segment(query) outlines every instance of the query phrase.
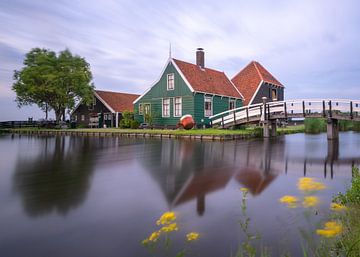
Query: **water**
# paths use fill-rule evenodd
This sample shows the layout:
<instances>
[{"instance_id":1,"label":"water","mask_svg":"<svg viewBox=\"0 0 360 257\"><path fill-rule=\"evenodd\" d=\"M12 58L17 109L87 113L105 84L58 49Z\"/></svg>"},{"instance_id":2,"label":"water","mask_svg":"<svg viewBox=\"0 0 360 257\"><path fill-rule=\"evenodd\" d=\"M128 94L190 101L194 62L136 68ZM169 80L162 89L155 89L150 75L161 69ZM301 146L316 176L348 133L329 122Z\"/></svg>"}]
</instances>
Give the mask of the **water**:
<instances>
[{"instance_id":1,"label":"water","mask_svg":"<svg viewBox=\"0 0 360 257\"><path fill-rule=\"evenodd\" d=\"M312 231L326 218L332 196L339 191L344 191L350 182L352 165L360 165L360 134L348 132L340 135L339 145L327 144L326 135L309 135L299 134L286 136L270 141L257 140L247 141L215 142L113 138L9 136L0 136L0 257L35 256L85 256L89 257L106 256L151 256L139 243L156 228L155 221L164 211L171 210L177 212L180 230L172 237L174 247L181 250L186 232L196 231L201 234L201 239L191 246L192 256L230 256L244 239L238 222L241 217L241 187L249 187L250 193L247 202L247 213L251 219L250 230L261 234L263 244L270 248L275 257L286 250L297 256L301 251L301 230ZM305 175L317 178L326 185L327 189L316 194L321 198L320 213L308 222L303 208L289 209L279 204L278 199L286 194L302 196L296 187L297 179Z\"/></svg>"}]
</instances>

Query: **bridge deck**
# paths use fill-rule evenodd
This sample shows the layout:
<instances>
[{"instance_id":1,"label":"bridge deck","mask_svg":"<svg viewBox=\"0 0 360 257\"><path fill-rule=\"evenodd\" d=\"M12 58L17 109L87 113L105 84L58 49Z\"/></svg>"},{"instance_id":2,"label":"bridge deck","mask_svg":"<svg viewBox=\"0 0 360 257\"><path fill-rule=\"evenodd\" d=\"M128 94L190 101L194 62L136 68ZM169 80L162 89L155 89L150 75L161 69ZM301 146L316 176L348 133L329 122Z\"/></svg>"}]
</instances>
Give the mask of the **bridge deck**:
<instances>
[{"instance_id":1,"label":"bridge deck","mask_svg":"<svg viewBox=\"0 0 360 257\"><path fill-rule=\"evenodd\" d=\"M292 100L277 102L271 102L264 104L259 104L251 105L223 112L210 117L211 122L214 127L228 128L237 125L277 119L298 118L312 117L315 118L329 118L339 120L347 120L360 121L360 100L329 99L325 100L313 99L307 100Z\"/></svg>"}]
</instances>

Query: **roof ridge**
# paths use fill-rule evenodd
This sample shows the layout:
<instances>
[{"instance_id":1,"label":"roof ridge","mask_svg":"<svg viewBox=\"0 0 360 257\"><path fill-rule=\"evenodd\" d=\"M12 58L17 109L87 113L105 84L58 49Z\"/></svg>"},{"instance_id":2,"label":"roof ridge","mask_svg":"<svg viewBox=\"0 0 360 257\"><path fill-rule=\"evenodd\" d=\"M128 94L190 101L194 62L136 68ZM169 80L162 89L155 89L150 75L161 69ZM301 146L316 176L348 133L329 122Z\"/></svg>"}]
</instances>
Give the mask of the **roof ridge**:
<instances>
[{"instance_id":1,"label":"roof ridge","mask_svg":"<svg viewBox=\"0 0 360 257\"><path fill-rule=\"evenodd\" d=\"M96 89L93 91L98 92L113 93L117 94L121 94L134 95L139 95L135 93L121 92L112 91L102 90L98 90Z\"/></svg>"},{"instance_id":2,"label":"roof ridge","mask_svg":"<svg viewBox=\"0 0 360 257\"><path fill-rule=\"evenodd\" d=\"M197 65L196 64L181 60L175 58L171 58L175 61L178 61L191 65L198 67L202 70L204 71L209 70L221 73L224 73L224 71L217 70L213 68L209 68L207 67L201 68Z\"/></svg>"},{"instance_id":3,"label":"roof ridge","mask_svg":"<svg viewBox=\"0 0 360 257\"><path fill-rule=\"evenodd\" d=\"M258 73L258 75L259 75L261 80L264 80L262 75L260 71L259 72L259 68L257 66L257 62L256 61L252 61L252 62L254 65Z\"/></svg>"}]
</instances>

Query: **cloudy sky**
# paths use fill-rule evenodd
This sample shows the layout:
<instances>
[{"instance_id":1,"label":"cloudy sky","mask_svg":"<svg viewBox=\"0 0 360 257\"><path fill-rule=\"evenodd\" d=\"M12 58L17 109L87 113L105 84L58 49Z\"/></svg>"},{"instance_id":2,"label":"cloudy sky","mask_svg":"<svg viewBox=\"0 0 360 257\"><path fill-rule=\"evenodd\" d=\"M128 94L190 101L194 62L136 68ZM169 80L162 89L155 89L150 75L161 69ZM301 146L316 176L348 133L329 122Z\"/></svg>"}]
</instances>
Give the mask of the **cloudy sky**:
<instances>
[{"instance_id":1,"label":"cloudy sky","mask_svg":"<svg viewBox=\"0 0 360 257\"><path fill-rule=\"evenodd\" d=\"M302 1L283 0L275 1L220 1L216 0L206 1L184 0L180 1L116 0L110 1L86 0L59 0L55 1L27 0L0 0L0 120L20 120L29 117L40 118L44 116L36 107L27 107L19 110L14 102L15 94L11 91L13 70L22 68L23 55L35 46L59 51L69 48L72 52L84 57L91 65L96 88L141 94L159 75L168 57L169 51L169 43L171 41L173 57L191 62L195 62L195 49L202 46L205 50L206 66L224 71L231 78L251 60L258 60L286 86L286 98L319 98L323 97L360 98L360 3L355 0L336 1L332 0Z\"/></svg>"}]
</instances>

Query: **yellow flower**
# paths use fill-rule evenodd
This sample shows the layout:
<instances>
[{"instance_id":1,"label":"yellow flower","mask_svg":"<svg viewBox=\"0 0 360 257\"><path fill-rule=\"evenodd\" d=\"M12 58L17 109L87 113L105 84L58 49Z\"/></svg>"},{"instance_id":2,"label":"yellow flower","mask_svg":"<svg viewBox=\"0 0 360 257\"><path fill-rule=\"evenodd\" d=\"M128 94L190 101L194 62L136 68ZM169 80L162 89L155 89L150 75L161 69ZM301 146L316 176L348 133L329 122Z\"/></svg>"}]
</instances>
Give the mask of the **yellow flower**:
<instances>
[{"instance_id":1,"label":"yellow flower","mask_svg":"<svg viewBox=\"0 0 360 257\"><path fill-rule=\"evenodd\" d=\"M298 198L294 196L286 195L284 196L278 200L282 203L288 204L286 205L290 208L295 208L297 207L296 203L298 202Z\"/></svg>"},{"instance_id":2,"label":"yellow flower","mask_svg":"<svg viewBox=\"0 0 360 257\"><path fill-rule=\"evenodd\" d=\"M152 242L156 242L160 236L161 234L161 232L160 231L156 231L152 233L147 240ZM144 242L146 240L145 238Z\"/></svg>"},{"instance_id":3,"label":"yellow flower","mask_svg":"<svg viewBox=\"0 0 360 257\"><path fill-rule=\"evenodd\" d=\"M319 198L315 196L307 196L304 198L303 205L306 208L313 207L319 204Z\"/></svg>"},{"instance_id":4,"label":"yellow flower","mask_svg":"<svg viewBox=\"0 0 360 257\"><path fill-rule=\"evenodd\" d=\"M194 241L198 239L200 235L198 234L200 233L192 232L190 233L189 233L186 235L187 241Z\"/></svg>"},{"instance_id":5,"label":"yellow flower","mask_svg":"<svg viewBox=\"0 0 360 257\"><path fill-rule=\"evenodd\" d=\"M326 187L324 184L316 181L312 178L300 178L297 185L298 185L298 189L302 191L308 192L309 191L316 191L325 189Z\"/></svg>"},{"instance_id":6,"label":"yellow flower","mask_svg":"<svg viewBox=\"0 0 360 257\"><path fill-rule=\"evenodd\" d=\"M165 212L156 222L157 225L167 225L176 220L176 216L174 212Z\"/></svg>"},{"instance_id":7,"label":"yellow flower","mask_svg":"<svg viewBox=\"0 0 360 257\"><path fill-rule=\"evenodd\" d=\"M324 229L320 229L316 230L316 233L319 235L324 236L330 238L328 237L333 237L341 233L343 229L341 224L340 224L335 221L328 221L330 222L326 222L325 225Z\"/></svg>"},{"instance_id":8,"label":"yellow flower","mask_svg":"<svg viewBox=\"0 0 360 257\"><path fill-rule=\"evenodd\" d=\"M149 243L149 239L147 238L143 240L142 243L144 245L148 244Z\"/></svg>"},{"instance_id":9,"label":"yellow flower","mask_svg":"<svg viewBox=\"0 0 360 257\"><path fill-rule=\"evenodd\" d=\"M245 187L239 189L241 190L241 191L245 193L249 192L248 191L248 188L243 188Z\"/></svg>"},{"instance_id":10,"label":"yellow flower","mask_svg":"<svg viewBox=\"0 0 360 257\"><path fill-rule=\"evenodd\" d=\"M347 207L343 205L336 203L331 203L330 208L330 209L334 211L338 211L347 210Z\"/></svg>"},{"instance_id":11,"label":"yellow flower","mask_svg":"<svg viewBox=\"0 0 360 257\"><path fill-rule=\"evenodd\" d=\"M170 224L161 228L161 231L167 233L174 231L177 231L178 229L178 227L176 223L171 223L173 224Z\"/></svg>"}]
</instances>

